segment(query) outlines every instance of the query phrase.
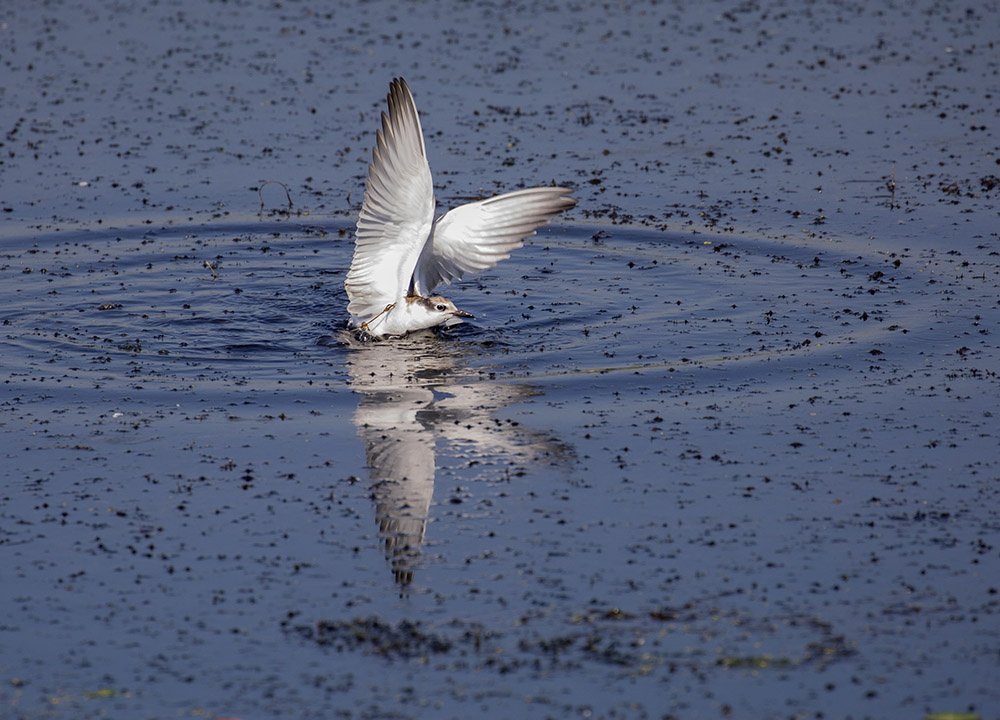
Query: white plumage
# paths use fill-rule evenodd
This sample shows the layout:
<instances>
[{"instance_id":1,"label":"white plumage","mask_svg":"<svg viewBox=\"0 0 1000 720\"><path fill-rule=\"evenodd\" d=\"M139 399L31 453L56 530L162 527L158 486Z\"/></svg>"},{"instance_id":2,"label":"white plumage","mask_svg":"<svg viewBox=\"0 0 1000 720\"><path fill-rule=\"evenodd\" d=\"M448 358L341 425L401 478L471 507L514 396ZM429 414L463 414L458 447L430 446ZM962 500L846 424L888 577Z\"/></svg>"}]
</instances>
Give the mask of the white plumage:
<instances>
[{"instance_id":1,"label":"white plumage","mask_svg":"<svg viewBox=\"0 0 1000 720\"><path fill-rule=\"evenodd\" d=\"M412 330L433 327L455 317L473 317L445 299L430 295L436 286L491 267L507 257L552 216L577 204L569 188L541 187L522 190L459 206L434 220L435 200L419 117L410 90L402 78L393 79L388 97L388 113L382 112L382 127L377 131L362 209L358 220L353 261L345 281L352 326L361 328L370 336L402 335Z\"/></svg>"}]
</instances>

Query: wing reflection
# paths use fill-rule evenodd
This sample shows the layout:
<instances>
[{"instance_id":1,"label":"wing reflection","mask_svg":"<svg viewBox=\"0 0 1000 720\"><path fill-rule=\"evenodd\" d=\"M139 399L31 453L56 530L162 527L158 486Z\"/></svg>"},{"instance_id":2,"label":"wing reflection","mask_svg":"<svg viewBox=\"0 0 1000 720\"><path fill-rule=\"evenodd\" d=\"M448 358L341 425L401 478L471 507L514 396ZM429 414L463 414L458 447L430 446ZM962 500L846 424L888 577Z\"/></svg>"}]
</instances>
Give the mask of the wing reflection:
<instances>
[{"instance_id":1,"label":"wing reflection","mask_svg":"<svg viewBox=\"0 0 1000 720\"><path fill-rule=\"evenodd\" d=\"M402 587L410 584L421 555L433 493L439 443L441 451L481 465L506 466L543 460L563 464L573 453L556 440L495 418L495 410L540 393L529 385L476 379L464 360L470 348L457 342L443 342L430 333L414 334L390 342L360 343L352 340L348 363L353 391L361 395L354 421L366 451L379 534L396 582Z\"/></svg>"}]
</instances>

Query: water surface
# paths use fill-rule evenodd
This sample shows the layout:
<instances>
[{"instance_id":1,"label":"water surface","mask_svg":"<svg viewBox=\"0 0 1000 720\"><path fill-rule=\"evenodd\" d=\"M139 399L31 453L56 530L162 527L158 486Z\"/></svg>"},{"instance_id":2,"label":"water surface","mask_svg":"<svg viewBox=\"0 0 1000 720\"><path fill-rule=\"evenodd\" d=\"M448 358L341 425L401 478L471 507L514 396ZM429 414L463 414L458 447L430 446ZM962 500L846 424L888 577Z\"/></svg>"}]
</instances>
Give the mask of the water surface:
<instances>
[{"instance_id":1,"label":"water surface","mask_svg":"<svg viewBox=\"0 0 1000 720\"><path fill-rule=\"evenodd\" d=\"M0 31L8 76L0 225L3 390L0 394L0 701L4 717L584 718L987 715L997 702L998 291L995 110L997 58L989 43L998 12L923 4L793 8L663 5L503 11L489 6L368 5L325 12L299 4L176 3L133 7L67 4L15 7ZM346 274L368 150L390 77L405 74L422 113L440 203L553 180L574 186L581 203L492 270L441 290L477 320L398 341L360 345L343 332Z\"/></svg>"}]
</instances>

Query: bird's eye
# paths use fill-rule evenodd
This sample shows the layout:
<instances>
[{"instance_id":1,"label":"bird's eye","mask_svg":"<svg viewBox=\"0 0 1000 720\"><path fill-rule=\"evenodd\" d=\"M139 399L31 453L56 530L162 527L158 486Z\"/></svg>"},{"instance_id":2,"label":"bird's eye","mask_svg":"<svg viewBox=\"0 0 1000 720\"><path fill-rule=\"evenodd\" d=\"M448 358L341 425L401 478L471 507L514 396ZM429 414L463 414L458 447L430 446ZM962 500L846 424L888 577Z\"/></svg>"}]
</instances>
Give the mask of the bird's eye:
<instances>
[{"instance_id":1,"label":"bird's eye","mask_svg":"<svg viewBox=\"0 0 1000 720\"><path fill-rule=\"evenodd\" d=\"M437 304L435 308L439 311L445 311L447 307L443 304Z\"/></svg>"}]
</instances>

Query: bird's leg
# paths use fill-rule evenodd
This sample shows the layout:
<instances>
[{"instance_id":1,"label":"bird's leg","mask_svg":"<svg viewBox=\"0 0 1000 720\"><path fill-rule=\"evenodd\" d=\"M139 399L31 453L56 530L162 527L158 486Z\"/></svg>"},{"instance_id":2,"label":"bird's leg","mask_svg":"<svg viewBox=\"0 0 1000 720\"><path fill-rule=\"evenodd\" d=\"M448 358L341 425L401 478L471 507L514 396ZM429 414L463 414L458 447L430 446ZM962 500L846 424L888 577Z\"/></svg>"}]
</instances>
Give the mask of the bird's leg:
<instances>
[{"instance_id":1,"label":"bird's leg","mask_svg":"<svg viewBox=\"0 0 1000 720\"><path fill-rule=\"evenodd\" d=\"M390 303L378 314L372 318L368 321L362 322L359 328L370 335L374 335L370 332L369 323L372 323L384 314L391 310L395 305L395 303Z\"/></svg>"}]
</instances>

